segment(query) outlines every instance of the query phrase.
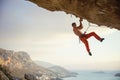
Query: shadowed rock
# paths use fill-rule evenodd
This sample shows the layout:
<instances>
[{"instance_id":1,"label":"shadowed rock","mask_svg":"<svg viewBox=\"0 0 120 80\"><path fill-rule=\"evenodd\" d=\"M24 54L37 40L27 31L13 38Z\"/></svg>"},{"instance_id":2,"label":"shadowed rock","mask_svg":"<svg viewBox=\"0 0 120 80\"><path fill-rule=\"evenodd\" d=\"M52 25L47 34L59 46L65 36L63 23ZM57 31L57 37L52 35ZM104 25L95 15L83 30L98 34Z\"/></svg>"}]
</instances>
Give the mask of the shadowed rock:
<instances>
[{"instance_id":1,"label":"shadowed rock","mask_svg":"<svg viewBox=\"0 0 120 80\"><path fill-rule=\"evenodd\" d=\"M72 14L78 17L81 17L89 21L90 22L100 25L104 25L110 27L115 28L120 30L120 0L27 0L30 1L38 5L39 6L51 11L63 11L67 13Z\"/></svg>"},{"instance_id":2,"label":"shadowed rock","mask_svg":"<svg viewBox=\"0 0 120 80\"><path fill-rule=\"evenodd\" d=\"M1 70L0 73L0 80L9 80L9 79Z\"/></svg>"}]
</instances>

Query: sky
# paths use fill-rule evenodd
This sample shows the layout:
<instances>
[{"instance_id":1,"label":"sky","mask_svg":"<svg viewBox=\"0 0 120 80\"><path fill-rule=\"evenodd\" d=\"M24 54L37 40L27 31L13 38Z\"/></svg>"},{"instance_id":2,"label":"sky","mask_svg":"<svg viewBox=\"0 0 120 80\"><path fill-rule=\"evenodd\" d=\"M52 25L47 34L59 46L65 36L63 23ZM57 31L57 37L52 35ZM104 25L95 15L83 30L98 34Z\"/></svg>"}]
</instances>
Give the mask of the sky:
<instances>
[{"instance_id":1,"label":"sky","mask_svg":"<svg viewBox=\"0 0 120 80\"><path fill-rule=\"evenodd\" d=\"M28 53L31 57L34 60L38 60L47 62L65 67L66 69L79 70L120 70L120 42L119 44L120 36L120 31L119 31L115 29L110 29L105 26L100 27L94 24L90 23L90 28L89 28L87 33L94 31L95 32L102 37L106 38L105 39L102 43L98 41L93 37L89 39L88 39L90 46L91 51L93 55L92 57L88 55L88 54L83 43L81 41L79 44L79 40L77 36L73 33L71 25L72 22L76 22L77 25L79 25L79 18L77 18L73 15L58 11L59 12L51 12L36 5L30 2L23 0L0 0L0 48L17 51L24 51ZM84 28L82 31L84 32L87 28L89 26L89 22L88 21L84 19L82 23L83 23Z\"/></svg>"}]
</instances>

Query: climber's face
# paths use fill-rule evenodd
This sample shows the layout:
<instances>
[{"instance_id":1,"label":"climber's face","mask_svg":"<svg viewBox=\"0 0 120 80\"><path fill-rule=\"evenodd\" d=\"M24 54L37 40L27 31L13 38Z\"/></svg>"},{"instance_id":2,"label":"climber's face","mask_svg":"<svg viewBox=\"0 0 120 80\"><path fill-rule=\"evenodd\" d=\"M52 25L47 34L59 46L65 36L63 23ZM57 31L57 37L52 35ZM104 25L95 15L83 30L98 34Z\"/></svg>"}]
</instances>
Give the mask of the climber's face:
<instances>
[{"instance_id":1,"label":"climber's face","mask_svg":"<svg viewBox=\"0 0 120 80\"><path fill-rule=\"evenodd\" d=\"M72 23L72 27L76 27L76 23Z\"/></svg>"}]
</instances>

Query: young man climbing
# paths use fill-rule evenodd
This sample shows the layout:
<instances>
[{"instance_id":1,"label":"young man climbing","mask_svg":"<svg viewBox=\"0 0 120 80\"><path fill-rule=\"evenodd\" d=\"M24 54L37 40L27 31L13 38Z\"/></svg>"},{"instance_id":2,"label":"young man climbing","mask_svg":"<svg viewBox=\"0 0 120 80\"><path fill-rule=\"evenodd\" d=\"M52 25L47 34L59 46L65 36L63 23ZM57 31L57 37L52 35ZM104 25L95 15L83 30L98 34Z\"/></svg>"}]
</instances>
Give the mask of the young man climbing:
<instances>
[{"instance_id":1,"label":"young man climbing","mask_svg":"<svg viewBox=\"0 0 120 80\"><path fill-rule=\"evenodd\" d=\"M85 45L86 47L86 49L90 56L92 56L91 52L90 51L89 44L87 40L89 38L92 36L93 36L98 40L101 42L105 39L104 38L100 38L95 32L92 32L87 34L85 33L87 32L83 33L80 31L83 27L82 22L83 19L82 18L78 21L80 21L80 25L78 26L76 26L76 23L72 23L73 31Z\"/></svg>"}]
</instances>

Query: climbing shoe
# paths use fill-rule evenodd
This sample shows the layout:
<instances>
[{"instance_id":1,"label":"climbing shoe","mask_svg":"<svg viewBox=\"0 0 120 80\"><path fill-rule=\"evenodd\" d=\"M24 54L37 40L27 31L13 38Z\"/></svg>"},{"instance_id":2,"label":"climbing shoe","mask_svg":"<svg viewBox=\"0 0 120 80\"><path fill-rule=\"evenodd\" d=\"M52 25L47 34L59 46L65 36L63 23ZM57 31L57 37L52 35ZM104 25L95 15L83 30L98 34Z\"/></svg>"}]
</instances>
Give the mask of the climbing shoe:
<instances>
[{"instance_id":1,"label":"climbing shoe","mask_svg":"<svg viewBox=\"0 0 120 80\"><path fill-rule=\"evenodd\" d=\"M89 52L89 55L92 56L91 52Z\"/></svg>"},{"instance_id":2,"label":"climbing shoe","mask_svg":"<svg viewBox=\"0 0 120 80\"><path fill-rule=\"evenodd\" d=\"M104 39L105 38L101 38L100 41L102 42Z\"/></svg>"}]
</instances>

